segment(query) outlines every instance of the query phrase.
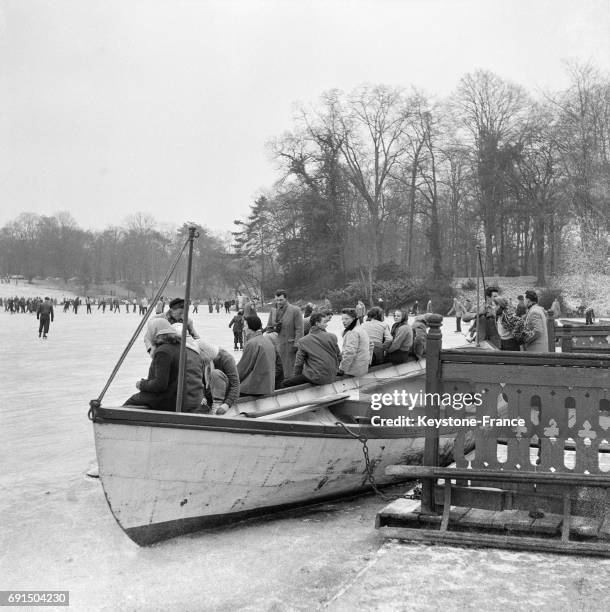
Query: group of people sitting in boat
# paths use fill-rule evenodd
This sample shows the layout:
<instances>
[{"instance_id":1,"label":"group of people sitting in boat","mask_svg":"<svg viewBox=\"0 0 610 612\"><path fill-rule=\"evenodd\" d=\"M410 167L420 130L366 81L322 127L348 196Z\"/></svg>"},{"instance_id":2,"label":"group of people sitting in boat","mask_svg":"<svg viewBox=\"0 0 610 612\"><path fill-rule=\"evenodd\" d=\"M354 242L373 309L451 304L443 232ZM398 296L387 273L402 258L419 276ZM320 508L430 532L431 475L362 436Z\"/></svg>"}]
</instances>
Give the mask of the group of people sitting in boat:
<instances>
[{"instance_id":1,"label":"group of people sitting in boat","mask_svg":"<svg viewBox=\"0 0 610 612\"><path fill-rule=\"evenodd\" d=\"M412 359L419 359L425 354L427 315L417 316L411 325L406 310L395 309L391 326L386 322L381 307L371 307L362 323L355 309L346 307L341 314L343 329L341 349L336 336L325 329L334 314L328 309L315 310L305 319L300 308L289 303L285 290L278 290L265 329L258 315L253 314L243 317L244 347L239 364L226 350L199 337L190 318L186 323L185 378L182 411L221 415L227 413L240 396L261 396L270 394L276 389L307 383L318 385L330 383L343 376L360 376L367 373L370 366L385 363L400 364ZM138 393L130 397L125 404L157 410L175 410L178 387L181 335L185 301L178 298L171 301L167 312L156 316L149 322L144 341L152 360L147 378L137 382Z\"/></svg>"}]
</instances>

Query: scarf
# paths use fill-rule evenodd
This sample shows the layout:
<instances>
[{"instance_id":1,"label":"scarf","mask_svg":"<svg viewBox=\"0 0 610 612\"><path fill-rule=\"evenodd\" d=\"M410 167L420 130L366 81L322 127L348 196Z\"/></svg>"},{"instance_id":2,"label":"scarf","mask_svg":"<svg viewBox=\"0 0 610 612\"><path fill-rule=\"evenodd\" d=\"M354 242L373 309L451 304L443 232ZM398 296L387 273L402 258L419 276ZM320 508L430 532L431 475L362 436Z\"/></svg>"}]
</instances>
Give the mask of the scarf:
<instances>
[{"instance_id":1,"label":"scarf","mask_svg":"<svg viewBox=\"0 0 610 612\"><path fill-rule=\"evenodd\" d=\"M403 319L402 321L398 322L397 322L392 325L391 332L392 337L395 337L397 331L400 326L407 324L407 320Z\"/></svg>"},{"instance_id":2,"label":"scarf","mask_svg":"<svg viewBox=\"0 0 610 612\"><path fill-rule=\"evenodd\" d=\"M280 307L276 307L275 320L276 324L280 323L283 317L287 307L287 302L286 302Z\"/></svg>"}]
</instances>

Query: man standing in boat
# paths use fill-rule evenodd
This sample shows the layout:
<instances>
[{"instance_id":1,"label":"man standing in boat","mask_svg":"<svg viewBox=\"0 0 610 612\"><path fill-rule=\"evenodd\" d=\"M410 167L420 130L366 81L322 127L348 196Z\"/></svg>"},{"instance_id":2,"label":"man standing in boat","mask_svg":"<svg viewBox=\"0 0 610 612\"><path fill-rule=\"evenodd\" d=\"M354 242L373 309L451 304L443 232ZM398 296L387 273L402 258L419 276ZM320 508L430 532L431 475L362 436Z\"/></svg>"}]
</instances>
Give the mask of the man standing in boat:
<instances>
[{"instance_id":1,"label":"man standing in boat","mask_svg":"<svg viewBox=\"0 0 610 612\"><path fill-rule=\"evenodd\" d=\"M296 342L303 337L303 318L300 307L288 303L286 290L276 290L275 297L275 305L271 310L267 325L267 331L275 331L278 335L278 349L283 366L284 378L290 378L293 374L297 348Z\"/></svg>"},{"instance_id":2,"label":"man standing in boat","mask_svg":"<svg viewBox=\"0 0 610 612\"><path fill-rule=\"evenodd\" d=\"M153 319L161 318L165 318L170 324L181 323L183 322L184 309L184 298L176 298L170 301L168 310L164 313L156 315ZM149 327L144 338L144 342L147 350L150 353L153 346L153 338L150 326ZM188 318L187 330L191 337L195 339L199 339L199 335L194 328L192 319Z\"/></svg>"},{"instance_id":3,"label":"man standing in boat","mask_svg":"<svg viewBox=\"0 0 610 612\"><path fill-rule=\"evenodd\" d=\"M50 322L54 320L54 314L53 305L49 297L45 297L44 302L40 304L37 309L37 318L39 321L39 338L42 336L45 340L49 330Z\"/></svg>"}]
</instances>

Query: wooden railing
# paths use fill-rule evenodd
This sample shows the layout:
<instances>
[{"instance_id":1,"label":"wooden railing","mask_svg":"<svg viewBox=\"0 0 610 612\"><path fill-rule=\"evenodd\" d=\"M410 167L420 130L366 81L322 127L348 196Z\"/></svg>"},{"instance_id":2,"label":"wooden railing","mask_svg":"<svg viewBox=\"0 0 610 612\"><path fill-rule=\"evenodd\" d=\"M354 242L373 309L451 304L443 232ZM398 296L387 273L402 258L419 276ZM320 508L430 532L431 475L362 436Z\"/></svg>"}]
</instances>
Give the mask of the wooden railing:
<instances>
[{"instance_id":1,"label":"wooden railing","mask_svg":"<svg viewBox=\"0 0 610 612\"><path fill-rule=\"evenodd\" d=\"M610 556L610 462L601 460L600 450L608 450L610 438L610 355L545 352L485 351L478 349L441 350L441 315L431 315L429 319L426 392L426 409L428 417L423 466L393 465L385 469L387 474L422 479L422 503L418 510L408 508L399 500L378 513L376 525L398 530L390 534L405 540L565 553ZM438 453L440 428L445 425L453 429L455 467L441 467ZM472 401L465 405L465 393Z\"/></svg>"},{"instance_id":2,"label":"wooden railing","mask_svg":"<svg viewBox=\"0 0 610 612\"><path fill-rule=\"evenodd\" d=\"M610 354L610 325L572 325L565 323L560 327L549 318L550 324L548 328L549 332L549 350L554 350L560 346L562 353L595 353Z\"/></svg>"},{"instance_id":3,"label":"wooden railing","mask_svg":"<svg viewBox=\"0 0 610 612\"><path fill-rule=\"evenodd\" d=\"M454 453L456 468L516 473L579 474L584 484L588 475L600 474L598 447L610 443L610 355L589 355L566 353L489 352L477 350L441 350L440 315L431 316L427 352L427 393L461 393L480 394L481 404L467 409L435 405L429 406L430 416L438 418L475 418L477 425L460 429L456 436ZM424 466L438 466L438 435L426 439ZM434 512L434 483L431 478L424 486L422 507ZM497 427L493 419L523 419L519 426ZM501 439L507 441L506 460L498 458L498 443ZM571 465L566 465L566 444L574 449ZM468 457L474 441L474 458Z\"/></svg>"}]
</instances>

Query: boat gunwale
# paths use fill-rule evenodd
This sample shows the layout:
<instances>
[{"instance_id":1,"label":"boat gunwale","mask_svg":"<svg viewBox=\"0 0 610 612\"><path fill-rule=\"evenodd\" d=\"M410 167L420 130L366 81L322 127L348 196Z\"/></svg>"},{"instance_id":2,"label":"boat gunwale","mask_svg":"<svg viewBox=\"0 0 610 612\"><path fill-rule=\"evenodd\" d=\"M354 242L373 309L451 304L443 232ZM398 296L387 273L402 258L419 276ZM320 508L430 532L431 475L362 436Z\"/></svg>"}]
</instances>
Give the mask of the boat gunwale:
<instances>
[{"instance_id":1,"label":"boat gunwale","mask_svg":"<svg viewBox=\"0 0 610 612\"><path fill-rule=\"evenodd\" d=\"M354 439L354 435L364 437L369 440L387 439L418 438L426 436L426 427L402 427L374 426L370 424L345 423L334 425L300 421L263 420L185 413L180 413L121 407L97 407L92 416L93 423L102 424L117 424L131 426L144 426L174 429L184 429L201 430L228 433L281 436L348 438ZM442 434L455 433L452 428ZM345 431L344 427L351 431L351 435ZM337 416L337 422L341 421Z\"/></svg>"},{"instance_id":2,"label":"boat gunwale","mask_svg":"<svg viewBox=\"0 0 610 612\"><path fill-rule=\"evenodd\" d=\"M443 349L440 354L441 364L448 363L463 363L476 365L481 364L487 365L498 364L526 366L544 365L550 367L570 367L593 368L610 368L610 355L601 354L593 352L589 353L564 353L542 352L537 353L502 351L492 352L474 349Z\"/></svg>"}]
</instances>

